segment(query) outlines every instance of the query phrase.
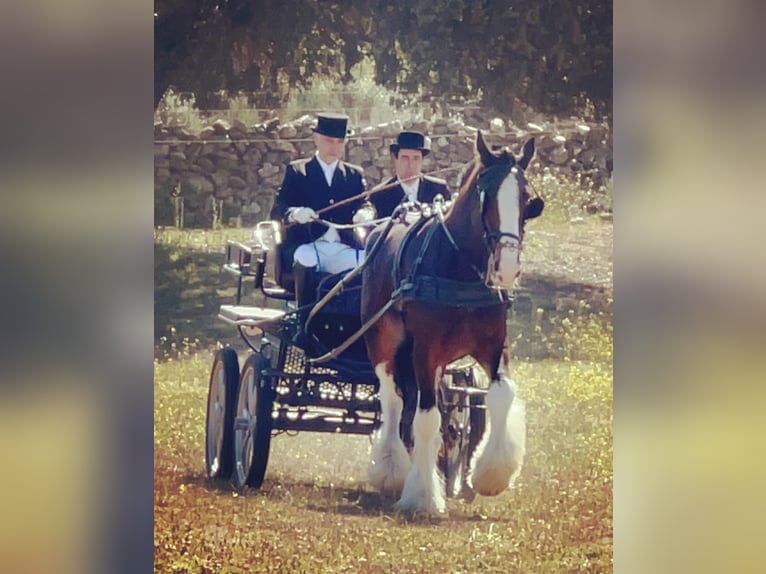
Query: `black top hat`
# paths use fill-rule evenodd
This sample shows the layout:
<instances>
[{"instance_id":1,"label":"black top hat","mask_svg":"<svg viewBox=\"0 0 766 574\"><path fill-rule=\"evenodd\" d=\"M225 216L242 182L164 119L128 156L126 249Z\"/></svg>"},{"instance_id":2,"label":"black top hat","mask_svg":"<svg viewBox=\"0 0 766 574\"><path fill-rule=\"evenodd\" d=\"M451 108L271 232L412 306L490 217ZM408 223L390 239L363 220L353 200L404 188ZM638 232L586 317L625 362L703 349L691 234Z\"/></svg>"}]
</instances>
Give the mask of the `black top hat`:
<instances>
[{"instance_id":1,"label":"black top hat","mask_svg":"<svg viewBox=\"0 0 766 574\"><path fill-rule=\"evenodd\" d=\"M317 126L313 130L314 132L331 137L340 138L344 138L351 132L347 129L348 115L337 113L322 113L317 115L318 119Z\"/></svg>"},{"instance_id":2,"label":"black top hat","mask_svg":"<svg viewBox=\"0 0 766 574\"><path fill-rule=\"evenodd\" d=\"M400 149L411 149L421 151L424 156L428 155L430 151L429 143L426 137L422 133L403 131L397 137L397 142L390 145L390 152L397 155Z\"/></svg>"}]
</instances>

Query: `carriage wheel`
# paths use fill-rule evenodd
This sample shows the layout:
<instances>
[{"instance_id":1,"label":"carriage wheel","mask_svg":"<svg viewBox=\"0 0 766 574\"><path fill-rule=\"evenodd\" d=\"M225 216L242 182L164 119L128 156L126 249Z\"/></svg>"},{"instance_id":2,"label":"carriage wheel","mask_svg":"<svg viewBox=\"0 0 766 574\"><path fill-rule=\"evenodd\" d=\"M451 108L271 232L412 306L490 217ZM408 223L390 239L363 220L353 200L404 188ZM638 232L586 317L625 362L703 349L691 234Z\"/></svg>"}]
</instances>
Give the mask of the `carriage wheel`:
<instances>
[{"instance_id":1,"label":"carriage wheel","mask_svg":"<svg viewBox=\"0 0 766 574\"><path fill-rule=\"evenodd\" d=\"M262 376L262 371L270 366L268 360L260 353L255 353L248 358L242 370L236 404L236 412L233 424L234 471L233 476L235 485L239 487L246 485L258 489L263 481L268 461L272 421L273 391L265 382Z\"/></svg>"},{"instance_id":2,"label":"carriage wheel","mask_svg":"<svg viewBox=\"0 0 766 574\"><path fill-rule=\"evenodd\" d=\"M209 478L226 479L230 478L233 466L232 449L232 431L234 411L239 374L239 366L236 352L232 349L228 348L217 351L215 356L211 372L208 397L206 420L205 458L207 474Z\"/></svg>"},{"instance_id":3,"label":"carriage wheel","mask_svg":"<svg viewBox=\"0 0 766 574\"><path fill-rule=\"evenodd\" d=\"M466 455L465 445L470 431L470 421L469 410L465 405L459 406L462 401L460 394L442 389L440 396L440 409L442 416L442 445L439 455L439 465L444 476L446 495L451 498L460 495L467 466L465 461Z\"/></svg>"},{"instance_id":4,"label":"carriage wheel","mask_svg":"<svg viewBox=\"0 0 766 574\"><path fill-rule=\"evenodd\" d=\"M440 395L440 407L444 423L442 427L443 443L439 458L439 464L444 476L447 497L462 497L469 500L474 498L475 494L466 481L471 458L483 435L486 425L486 413L483 408L485 396L481 395L470 397L458 392L452 392L442 388ZM472 366L467 373L457 372L453 374L455 386L477 388L479 380Z\"/></svg>"}]
</instances>

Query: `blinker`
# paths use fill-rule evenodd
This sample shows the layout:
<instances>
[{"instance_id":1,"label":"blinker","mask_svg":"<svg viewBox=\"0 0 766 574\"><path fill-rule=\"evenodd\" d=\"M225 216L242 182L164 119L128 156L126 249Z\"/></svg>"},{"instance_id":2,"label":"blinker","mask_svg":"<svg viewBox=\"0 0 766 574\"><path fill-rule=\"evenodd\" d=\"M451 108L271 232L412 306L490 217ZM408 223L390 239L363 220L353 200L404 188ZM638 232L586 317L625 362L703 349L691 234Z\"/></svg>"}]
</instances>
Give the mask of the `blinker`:
<instances>
[{"instance_id":1,"label":"blinker","mask_svg":"<svg viewBox=\"0 0 766 574\"><path fill-rule=\"evenodd\" d=\"M523 219L525 220L532 219L537 217L543 212L544 206L544 201L541 197L537 196L529 200L527 204L524 209Z\"/></svg>"}]
</instances>

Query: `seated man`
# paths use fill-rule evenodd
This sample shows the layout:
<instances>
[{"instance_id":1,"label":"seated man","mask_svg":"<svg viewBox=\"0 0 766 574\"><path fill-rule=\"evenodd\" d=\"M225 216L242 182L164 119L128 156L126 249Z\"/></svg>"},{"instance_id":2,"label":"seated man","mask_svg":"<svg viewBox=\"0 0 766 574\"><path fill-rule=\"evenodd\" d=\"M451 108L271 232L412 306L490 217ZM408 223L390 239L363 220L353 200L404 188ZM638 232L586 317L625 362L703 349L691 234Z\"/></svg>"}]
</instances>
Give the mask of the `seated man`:
<instances>
[{"instance_id":1,"label":"seated man","mask_svg":"<svg viewBox=\"0 0 766 574\"><path fill-rule=\"evenodd\" d=\"M323 113L319 115L313 138L317 150L313 157L293 161L287 167L283 182L271 212L271 217L287 224L282 245L282 264L292 266L294 272L296 300L300 307L314 300L314 271L337 273L357 266L363 260L363 250L352 229L340 230L313 221L318 218L317 211L363 192L365 188L362 168L342 161L344 153L348 117L342 114ZM361 205L361 199L341 205L322 214L322 218L333 223L344 224L351 223L354 213Z\"/></svg>"},{"instance_id":2,"label":"seated man","mask_svg":"<svg viewBox=\"0 0 766 574\"><path fill-rule=\"evenodd\" d=\"M403 201L422 202L431 203L437 195L441 194L446 202L451 197L446 185L446 180L422 174L423 160L430 152L427 140L424 135L418 132L403 131L398 135L396 143L390 145L390 151L394 159L395 176L383 182L374 188L370 200L376 209L378 217L386 217L391 215L396 207ZM375 193L375 191L384 187L389 188Z\"/></svg>"}]
</instances>

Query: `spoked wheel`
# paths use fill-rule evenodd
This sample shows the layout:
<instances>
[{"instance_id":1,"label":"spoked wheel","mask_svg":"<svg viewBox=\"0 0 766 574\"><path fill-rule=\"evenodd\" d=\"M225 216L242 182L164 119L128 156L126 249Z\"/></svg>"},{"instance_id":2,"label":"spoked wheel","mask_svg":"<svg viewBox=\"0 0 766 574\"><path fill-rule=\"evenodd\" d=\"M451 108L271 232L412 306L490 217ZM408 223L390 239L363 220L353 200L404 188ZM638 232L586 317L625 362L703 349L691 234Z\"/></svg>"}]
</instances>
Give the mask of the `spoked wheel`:
<instances>
[{"instance_id":1,"label":"spoked wheel","mask_svg":"<svg viewBox=\"0 0 766 574\"><path fill-rule=\"evenodd\" d=\"M206 420L205 460L208 478L229 479L231 475L233 464L233 451L232 432L234 412L239 375L239 367L236 353L233 349L227 348L218 351L215 356L211 372L208 397Z\"/></svg>"},{"instance_id":2,"label":"spoked wheel","mask_svg":"<svg viewBox=\"0 0 766 574\"><path fill-rule=\"evenodd\" d=\"M466 481L472 455L481 439L486 425L486 413L484 409L484 395L449 390L445 383L441 388L439 401L442 418L442 447L439 454L439 465L444 477L447 496L452 498L460 496L470 501L474 498L475 494ZM465 372L456 372L452 374L451 386L460 388L475 389L479 383L475 367L471 367Z\"/></svg>"},{"instance_id":3,"label":"spoked wheel","mask_svg":"<svg viewBox=\"0 0 766 574\"><path fill-rule=\"evenodd\" d=\"M247 485L253 488L259 488L263 481L268 461L272 422L273 391L265 382L262 376L262 371L270 366L268 360L260 353L255 353L248 358L243 367L238 390L233 428L234 468L233 477L235 485L239 487Z\"/></svg>"}]
</instances>

